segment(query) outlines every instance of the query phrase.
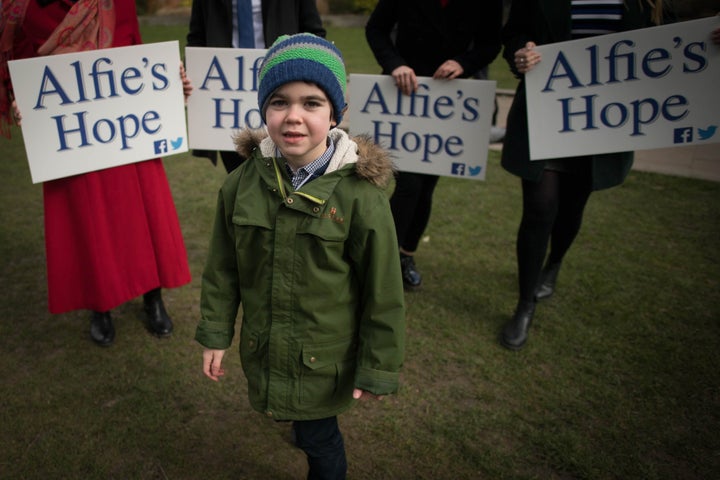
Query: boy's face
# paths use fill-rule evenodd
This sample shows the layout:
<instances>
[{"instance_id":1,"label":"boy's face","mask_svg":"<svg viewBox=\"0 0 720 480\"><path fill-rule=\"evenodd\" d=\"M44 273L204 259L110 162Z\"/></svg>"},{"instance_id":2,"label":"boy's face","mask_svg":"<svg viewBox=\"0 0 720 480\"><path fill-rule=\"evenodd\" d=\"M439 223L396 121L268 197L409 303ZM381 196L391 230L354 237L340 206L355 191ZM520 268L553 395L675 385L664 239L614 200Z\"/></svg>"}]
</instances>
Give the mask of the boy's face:
<instances>
[{"instance_id":1,"label":"boy's face","mask_svg":"<svg viewBox=\"0 0 720 480\"><path fill-rule=\"evenodd\" d=\"M300 81L295 81L283 85L272 94L268 102L266 113L266 122L269 135L284 157L293 168L299 168L312 162L322 155L327 147L327 138L329 131L334 125L331 104L323 90L314 84Z\"/></svg>"}]
</instances>

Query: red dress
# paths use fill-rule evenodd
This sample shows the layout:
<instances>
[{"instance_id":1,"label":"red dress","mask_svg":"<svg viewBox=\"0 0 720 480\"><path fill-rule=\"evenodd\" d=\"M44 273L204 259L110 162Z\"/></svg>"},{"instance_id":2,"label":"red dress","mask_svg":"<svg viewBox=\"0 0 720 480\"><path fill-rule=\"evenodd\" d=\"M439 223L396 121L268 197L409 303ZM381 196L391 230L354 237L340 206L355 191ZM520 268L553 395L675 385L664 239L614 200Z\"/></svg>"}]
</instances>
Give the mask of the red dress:
<instances>
[{"instance_id":1,"label":"red dress","mask_svg":"<svg viewBox=\"0 0 720 480\"><path fill-rule=\"evenodd\" d=\"M190 281L187 255L170 189L161 159L146 161L50 181L43 183L49 306L50 313L59 313L80 309L107 311L133 298L158 287L168 288L182 286ZM35 57L37 49L64 17L72 3L62 0L41 7L33 0L28 5L21 32L16 33L15 58ZM141 44L134 0L115 0L116 25L113 47Z\"/></svg>"}]
</instances>

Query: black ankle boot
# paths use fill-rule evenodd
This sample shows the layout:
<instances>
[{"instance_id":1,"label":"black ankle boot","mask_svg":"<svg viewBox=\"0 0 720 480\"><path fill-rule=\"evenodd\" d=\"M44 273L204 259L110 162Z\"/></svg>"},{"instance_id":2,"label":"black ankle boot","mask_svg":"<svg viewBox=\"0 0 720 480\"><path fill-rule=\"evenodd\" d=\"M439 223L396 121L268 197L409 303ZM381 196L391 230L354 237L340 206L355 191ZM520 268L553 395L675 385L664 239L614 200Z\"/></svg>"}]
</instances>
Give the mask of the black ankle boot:
<instances>
[{"instance_id":1,"label":"black ankle boot","mask_svg":"<svg viewBox=\"0 0 720 480\"><path fill-rule=\"evenodd\" d=\"M504 325L500 338L501 344L505 347L514 350L519 350L524 346L528 338L528 332L531 325L535 309L535 302L520 301L517 306L514 314L510 321Z\"/></svg>"},{"instance_id":2,"label":"black ankle boot","mask_svg":"<svg viewBox=\"0 0 720 480\"><path fill-rule=\"evenodd\" d=\"M147 315L148 323L148 328L151 332L159 337L167 337L171 335L173 330L173 324L171 319L165 309L161 294L161 289L157 288L148 292L143 296L144 304L144 309Z\"/></svg>"},{"instance_id":3,"label":"black ankle boot","mask_svg":"<svg viewBox=\"0 0 720 480\"><path fill-rule=\"evenodd\" d=\"M93 311L91 315L90 336L95 343L100 346L108 346L113 343L115 336L115 331L110 312L99 312Z\"/></svg>"},{"instance_id":4,"label":"black ankle boot","mask_svg":"<svg viewBox=\"0 0 720 480\"><path fill-rule=\"evenodd\" d=\"M559 261L558 263L548 264L542 269L537 287L535 291L535 297L536 301L548 298L553 295L561 263Z\"/></svg>"}]
</instances>

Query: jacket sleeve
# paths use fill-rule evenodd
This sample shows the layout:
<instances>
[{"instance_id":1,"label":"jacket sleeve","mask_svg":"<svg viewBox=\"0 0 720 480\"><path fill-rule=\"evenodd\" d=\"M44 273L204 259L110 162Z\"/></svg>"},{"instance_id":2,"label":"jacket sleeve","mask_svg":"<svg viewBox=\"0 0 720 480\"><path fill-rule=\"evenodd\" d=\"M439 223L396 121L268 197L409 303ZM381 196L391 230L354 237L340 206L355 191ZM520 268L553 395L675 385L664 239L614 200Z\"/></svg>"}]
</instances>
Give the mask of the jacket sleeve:
<instances>
[{"instance_id":1,"label":"jacket sleeve","mask_svg":"<svg viewBox=\"0 0 720 480\"><path fill-rule=\"evenodd\" d=\"M215 219L207 258L201 281L201 299L200 304L201 318L196 330L195 339L205 347L215 349L226 349L231 345L234 334L234 327L240 304L240 297L234 235L232 223L232 206L235 195L228 195L227 191L233 192L233 188L225 188L232 185L233 177L229 177L218 196Z\"/></svg>"},{"instance_id":2,"label":"jacket sleeve","mask_svg":"<svg viewBox=\"0 0 720 480\"><path fill-rule=\"evenodd\" d=\"M368 19L365 29L366 39L379 65L381 66L383 73L389 74L399 66L407 65L406 60L401 56L394 43L392 38L392 34L398 19L399 11L398 2L395 0L380 0Z\"/></svg>"},{"instance_id":3,"label":"jacket sleeve","mask_svg":"<svg viewBox=\"0 0 720 480\"><path fill-rule=\"evenodd\" d=\"M403 289L395 229L388 202L384 192L378 190L373 198L372 205L358 216L356 232L352 237L351 254L359 280L361 291L361 305L358 342L358 362L356 372L355 387L380 396L397 392L399 384L399 370L403 363L405 340L405 314Z\"/></svg>"},{"instance_id":4,"label":"jacket sleeve","mask_svg":"<svg viewBox=\"0 0 720 480\"><path fill-rule=\"evenodd\" d=\"M513 74L518 78L524 76L517 71L514 60L514 55L517 50L524 47L528 41L539 41L535 38L531 38L532 22L533 11L537 12L527 0L514 0L511 4L508 20L502 30L503 56L507 62Z\"/></svg>"}]
</instances>

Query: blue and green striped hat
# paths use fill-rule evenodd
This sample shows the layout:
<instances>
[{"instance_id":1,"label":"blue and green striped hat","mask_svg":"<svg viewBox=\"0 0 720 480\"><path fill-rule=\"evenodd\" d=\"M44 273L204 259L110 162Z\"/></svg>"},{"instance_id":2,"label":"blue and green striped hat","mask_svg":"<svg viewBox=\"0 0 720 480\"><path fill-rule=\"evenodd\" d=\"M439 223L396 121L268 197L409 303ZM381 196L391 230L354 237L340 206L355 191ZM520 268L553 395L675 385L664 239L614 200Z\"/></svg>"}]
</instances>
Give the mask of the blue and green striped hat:
<instances>
[{"instance_id":1,"label":"blue and green striped hat","mask_svg":"<svg viewBox=\"0 0 720 480\"><path fill-rule=\"evenodd\" d=\"M260 69L259 77L258 98L262 118L265 123L266 103L274 91L283 85L295 81L305 81L314 83L324 91L332 105L335 120L340 124L346 104L345 100L346 86L346 72L343 58L340 52L332 43L318 36L308 33L280 36L267 51Z\"/></svg>"}]
</instances>

